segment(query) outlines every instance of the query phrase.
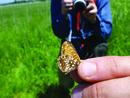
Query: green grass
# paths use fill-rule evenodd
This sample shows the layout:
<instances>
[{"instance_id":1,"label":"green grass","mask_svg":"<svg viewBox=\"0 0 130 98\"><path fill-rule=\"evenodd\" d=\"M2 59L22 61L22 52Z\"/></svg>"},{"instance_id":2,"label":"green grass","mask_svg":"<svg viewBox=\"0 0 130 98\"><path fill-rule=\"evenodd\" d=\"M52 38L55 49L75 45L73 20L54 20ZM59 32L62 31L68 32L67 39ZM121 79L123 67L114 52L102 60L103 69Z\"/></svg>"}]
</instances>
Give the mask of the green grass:
<instances>
[{"instance_id":1,"label":"green grass","mask_svg":"<svg viewBox=\"0 0 130 98\"><path fill-rule=\"evenodd\" d=\"M58 69L57 60L58 56L60 47L60 40L54 35L51 27L50 8L50 2L38 2L36 3L30 3L19 5L10 6L6 6L0 7L0 92L1 98L11 98L9 97L18 98L35 98L39 96L43 96L45 98L58 98L58 76L57 71L58 73L57 67ZM129 11L130 6L130 2L127 0L121 0L118 2L115 0L111 0L111 5L113 21L113 29L112 34L108 42L109 46L108 55L117 55L121 56L130 55L130 9Z\"/></svg>"},{"instance_id":2,"label":"green grass","mask_svg":"<svg viewBox=\"0 0 130 98\"><path fill-rule=\"evenodd\" d=\"M111 3L112 16L113 20L113 28L111 36L108 40L109 48L108 55L116 55L121 56L130 55L130 16L129 18L130 14L130 9L129 11L130 5L130 1L126 0L120 0L118 3L116 0L112 0L110 1Z\"/></svg>"}]
</instances>

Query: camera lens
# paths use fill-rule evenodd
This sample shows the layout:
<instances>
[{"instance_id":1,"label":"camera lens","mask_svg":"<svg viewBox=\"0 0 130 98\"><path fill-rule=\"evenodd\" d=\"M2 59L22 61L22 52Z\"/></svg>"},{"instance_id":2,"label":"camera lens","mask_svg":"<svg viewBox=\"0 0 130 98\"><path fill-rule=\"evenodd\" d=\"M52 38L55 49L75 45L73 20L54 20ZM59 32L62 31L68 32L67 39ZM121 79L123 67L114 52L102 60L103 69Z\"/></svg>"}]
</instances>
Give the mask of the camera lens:
<instances>
[{"instance_id":1,"label":"camera lens","mask_svg":"<svg viewBox=\"0 0 130 98\"><path fill-rule=\"evenodd\" d=\"M86 6L86 1L84 0L75 0L74 3L74 9L78 12L83 12L81 11L85 10Z\"/></svg>"}]
</instances>

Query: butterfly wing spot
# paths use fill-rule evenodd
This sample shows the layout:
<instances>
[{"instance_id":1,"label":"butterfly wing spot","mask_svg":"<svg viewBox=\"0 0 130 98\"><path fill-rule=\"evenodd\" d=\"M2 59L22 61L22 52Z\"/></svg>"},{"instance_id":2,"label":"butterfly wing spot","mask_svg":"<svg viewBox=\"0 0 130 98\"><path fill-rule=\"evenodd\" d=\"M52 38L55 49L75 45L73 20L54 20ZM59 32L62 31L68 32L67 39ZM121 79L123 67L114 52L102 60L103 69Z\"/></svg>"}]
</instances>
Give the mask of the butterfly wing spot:
<instances>
[{"instance_id":1,"label":"butterfly wing spot","mask_svg":"<svg viewBox=\"0 0 130 98\"><path fill-rule=\"evenodd\" d=\"M77 62L76 58L74 61L75 62Z\"/></svg>"},{"instance_id":2,"label":"butterfly wing spot","mask_svg":"<svg viewBox=\"0 0 130 98\"><path fill-rule=\"evenodd\" d=\"M61 71L64 72L69 73L71 71L76 69L81 62L79 57L77 53L75 48L74 47L69 41L65 41L62 45L61 52L61 56L59 56L58 61L58 65Z\"/></svg>"},{"instance_id":3,"label":"butterfly wing spot","mask_svg":"<svg viewBox=\"0 0 130 98\"><path fill-rule=\"evenodd\" d=\"M72 64L73 62L74 61L69 62Z\"/></svg>"}]
</instances>

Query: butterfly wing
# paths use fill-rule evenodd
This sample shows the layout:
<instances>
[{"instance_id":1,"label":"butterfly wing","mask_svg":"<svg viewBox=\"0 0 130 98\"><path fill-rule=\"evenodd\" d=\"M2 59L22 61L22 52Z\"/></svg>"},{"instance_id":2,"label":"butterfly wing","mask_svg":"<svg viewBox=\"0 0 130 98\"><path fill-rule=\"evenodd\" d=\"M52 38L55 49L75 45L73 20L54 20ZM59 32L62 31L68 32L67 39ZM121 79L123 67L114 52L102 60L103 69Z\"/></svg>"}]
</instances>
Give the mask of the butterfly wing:
<instances>
[{"instance_id":1,"label":"butterfly wing","mask_svg":"<svg viewBox=\"0 0 130 98\"><path fill-rule=\"evenodd\" d=\"M68 55L78 60L79 61L80 61L80 57L79 57L77 52L76 51L76 50L72 44L71 42L67 41L66 41L62 44L61 55Z\"/></svg>"},{"instance_id":2,"label":"butterfly wing","mask_svg":"<svg viewBox=\"0 0 130 98\"><path fill-rule=\"evenodd\" d=\"M69 41L65 41L62 45L61 54L61 56L59 56L58 61L58 65L62 72L66 72L67 73L71 71L76 69L77 67L81 62L79 57L77 53L75 48L74 47Z\"/></svg>"}]
</instances>

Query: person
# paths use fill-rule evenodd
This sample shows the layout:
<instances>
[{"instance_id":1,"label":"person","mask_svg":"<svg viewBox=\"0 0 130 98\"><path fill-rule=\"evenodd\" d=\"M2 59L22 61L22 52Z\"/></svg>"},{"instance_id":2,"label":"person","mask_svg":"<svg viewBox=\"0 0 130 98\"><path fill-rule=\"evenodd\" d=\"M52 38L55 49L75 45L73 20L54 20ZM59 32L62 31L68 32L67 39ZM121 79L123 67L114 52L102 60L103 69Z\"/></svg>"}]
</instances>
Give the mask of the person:
<instances>
[{"instance_id":1,"label":"person","mask_svg":"<svg viewBox=\"0 0 130 98\"><path fill-rule=\"evenodd\" d=\"M129 98L130 94L130 88L129 84L130 80L130 56L103 56L105 57L90 58L92 59L82 60L82 61L79 66L78 65L77 71L74 71L70 73L71 77L78 83L80 84L74 88L71 95L71 98Z\"/></svg>"},{"instance_id":2,"label":"person","mask_svg":"<svg viewBox=\"0 0 130 98\"><path fill-rule=\"evenodd\" d=\"M87 54L88 53L89 53L88 57L93 54L93 57L105 56L107 54L108 46L106 40L110 37L112 29L112 20L111 13L110 4L109 0L96 0L96 2L95 2L92 0L84 0L89 3L88 4L85 10L79 13L73 8L73 4L74 4L73 0L51 0L51 14L52 28L55 35L61 39L62 39L61 44L68 38L71 39L71 42L74 46L75 47L78 54L81 59L87 59L85 58ZM58 72L59 80L61 87L64 87L68 89L73 87L74 83L73 79L71 78L69 74L65 75L64 72L63 74L59 68Z\"/></svg>"}]
</instances>

